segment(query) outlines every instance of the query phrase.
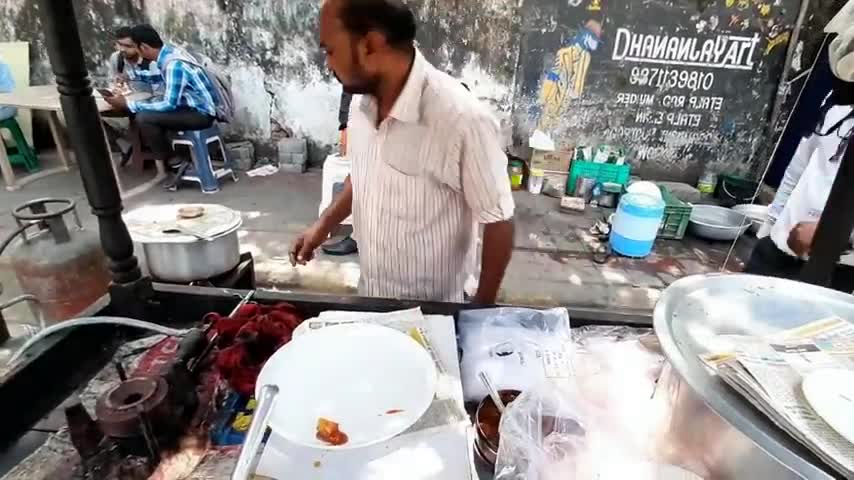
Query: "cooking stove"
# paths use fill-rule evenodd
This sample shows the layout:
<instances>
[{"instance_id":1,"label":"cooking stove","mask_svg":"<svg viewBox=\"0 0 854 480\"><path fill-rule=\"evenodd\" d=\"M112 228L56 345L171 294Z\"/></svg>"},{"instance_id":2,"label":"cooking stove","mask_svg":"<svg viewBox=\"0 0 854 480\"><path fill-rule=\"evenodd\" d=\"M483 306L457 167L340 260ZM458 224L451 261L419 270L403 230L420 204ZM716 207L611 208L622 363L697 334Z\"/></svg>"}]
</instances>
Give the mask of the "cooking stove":
<instances>
[{"instance_id":1,"label":"cooking stove","mask_svg":"<svg viewBox=\"0 0 854 480\"><path fill-rule=\"evenodd\" d=\"M180 340L162 347L151 367L129 378L122 363L114 364L119 381L99 396L95 404L95 419L91 418L84 407L78 403L65 409L71 442L80 455L85 477L100 478L146 478L158 465L164 452L178 451L182 439L193 427L201 406L199 371L214 344L208 342L208 330L194 329ZM164 354L169 354L169 360L163 362Z\"/></svg>"}]
</instances>

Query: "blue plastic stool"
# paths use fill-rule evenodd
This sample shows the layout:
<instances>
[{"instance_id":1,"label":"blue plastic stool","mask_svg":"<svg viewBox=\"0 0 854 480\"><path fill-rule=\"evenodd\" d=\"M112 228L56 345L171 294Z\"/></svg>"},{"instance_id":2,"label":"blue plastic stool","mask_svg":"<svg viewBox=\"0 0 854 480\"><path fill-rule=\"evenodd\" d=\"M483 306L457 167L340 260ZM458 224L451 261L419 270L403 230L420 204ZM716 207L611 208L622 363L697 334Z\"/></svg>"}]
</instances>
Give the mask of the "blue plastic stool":
<instances>
[{"instance_id":1,"label":"blue plastic stool","mask_svg":"<svg viewBox=\"0 0 854 480\"><path fill-rule=\"evenodd\" d=\"M221 138L218 127L215 122L211 127L203 130L188 131L177 131L172 142L173 148L178 145L185 145L190 148L193 165L181 176L180 180L199 183L203 193L215 193L219 191L219 179L230 175L234 181L239 181L232 162L226 151L225 145ZM210 144L217 141L225 161L223 167L214 169L210 154Z\"/></svg>"}]
</instances>

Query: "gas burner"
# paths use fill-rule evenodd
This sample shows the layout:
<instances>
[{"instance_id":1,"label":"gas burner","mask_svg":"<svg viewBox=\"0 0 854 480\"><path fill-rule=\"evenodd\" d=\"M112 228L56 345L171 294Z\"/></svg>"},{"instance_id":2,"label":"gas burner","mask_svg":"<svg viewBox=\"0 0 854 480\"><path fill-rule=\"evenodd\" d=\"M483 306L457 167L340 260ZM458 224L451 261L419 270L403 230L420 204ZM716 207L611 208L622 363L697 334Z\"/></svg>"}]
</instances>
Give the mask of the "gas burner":
<instances>
[{"instance_id":1,"label":"gas burner","mask_svg":"<svg viewBox=\"0 0 854 480\"><path fill-rule=\"evenodd\" d=\"M125 380L108 391L98 399L95 410L98 423L102 431L124 450L128 453L157 456L161 447L174 443L186 424L187 416L187 406L176 400L165 377L142 376Z\"/></svg>"}]
</instances>

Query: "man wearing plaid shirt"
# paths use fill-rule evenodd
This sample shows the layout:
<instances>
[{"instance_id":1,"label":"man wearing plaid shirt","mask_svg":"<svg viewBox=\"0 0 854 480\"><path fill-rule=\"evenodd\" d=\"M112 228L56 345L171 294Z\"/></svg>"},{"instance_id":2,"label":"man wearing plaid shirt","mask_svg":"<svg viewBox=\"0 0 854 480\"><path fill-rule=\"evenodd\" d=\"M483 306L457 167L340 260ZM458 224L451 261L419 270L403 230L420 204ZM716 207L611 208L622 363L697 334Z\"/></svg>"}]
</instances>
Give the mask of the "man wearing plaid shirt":
<instances>
[{"instance_id":1,"label":"man wearing plaid shirt","mask_svg":"<svg viewBox=\"0 0 854 480\"><path fill-rule=\"evenodd\" d=\"M151 149L157 159L164 161L170 166L179 166L186 160L177 156L167 136L167 131L196 130L206 129L212 125L216 115L215 90L204 70L181 59L186 58L194 62L186 52L181 51L172 45L165 44L157 32L150 25L139 25L132 28L131 37L136 44L142 57L150 61L156 61L165 83L163 96L141 101L129 101L123 96L106 97L105 100L115 109L126 109L132 114L146 143Z\"/></svg>"}]
</instances>

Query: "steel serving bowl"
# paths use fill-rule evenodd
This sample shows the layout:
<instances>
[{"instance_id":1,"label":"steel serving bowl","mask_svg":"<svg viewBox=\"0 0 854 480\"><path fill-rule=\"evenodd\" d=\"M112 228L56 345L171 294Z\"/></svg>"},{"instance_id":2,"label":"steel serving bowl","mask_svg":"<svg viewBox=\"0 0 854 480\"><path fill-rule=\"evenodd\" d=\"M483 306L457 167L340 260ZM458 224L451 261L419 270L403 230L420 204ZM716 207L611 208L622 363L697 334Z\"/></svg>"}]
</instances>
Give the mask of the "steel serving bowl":
<instances>
[{"instance_id":1,"label":"steel serving bowl","mask_svg":"<svg viewBox=\"0 0 854 480\"><path fill-rule=\"evenodd\" d=\"M752 224L750 217L728 208L709 205L694 205L689 222L689 231L694 235L708 240L731 241L743 234Z\"/></svg>"}]
</instances>

